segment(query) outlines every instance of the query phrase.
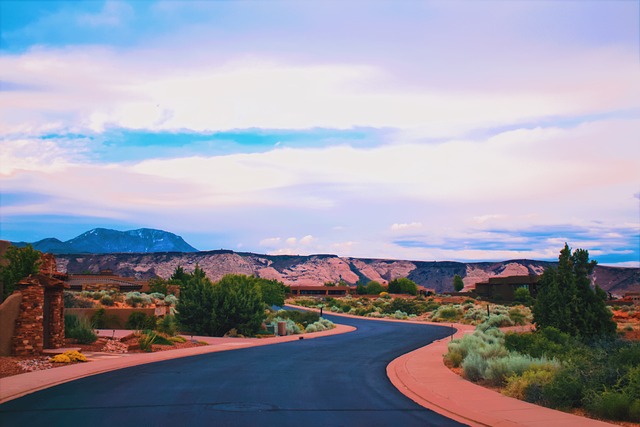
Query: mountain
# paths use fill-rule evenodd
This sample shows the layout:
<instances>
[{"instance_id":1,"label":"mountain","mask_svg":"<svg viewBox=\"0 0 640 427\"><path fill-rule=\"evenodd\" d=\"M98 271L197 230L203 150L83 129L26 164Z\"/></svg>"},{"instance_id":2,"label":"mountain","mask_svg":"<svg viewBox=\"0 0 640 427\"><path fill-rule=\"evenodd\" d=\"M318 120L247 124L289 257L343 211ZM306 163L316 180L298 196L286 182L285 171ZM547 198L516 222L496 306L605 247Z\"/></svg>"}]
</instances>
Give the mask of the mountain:
<instances>
[{"instance_id":1,"label":"mountain","mask_svg":"<svg viewBox=\"0 0 640 427\"><path fill-rule=\"evenodd\" d=\"M55 238L48 238L32 243L33 248L43 252L55 254L79 254L90 253L95 254L118 253L145 253L168 252L198 252L195 248L184 241L182 237L166 231L145 228L126 231L119 231L102 228L96 228L67 241L63 242ZM24 242L12 243L20 247L28 245Z\"/></svg>"},{"instance_id":2,"label":"mountain","mask_svg":"<svg viewBox=\"0 0 640 427\"><path fill-rule=\"evenodd\" d=\"M339 257L335 255L290 256L286 255L272 256L221 250L208 252L135 254L116 253L97 255L57 255L58 270L70 273L97 272L109 268L119 275L144 279L160 276L167 279L177 266L183 266L186 271L192 271L197 263L211 280L217 281L226 274L237 273L278 280L288 285L320 285L341 280L354 284L360 280L366 281L375 280L384 283L399 277L407 277L419 284L439 292L451 292L454 274L462 276L467 288L490 277L533 274L540 274L548 267L557 263L531 260L514 260L499 262L464 263L460 262L430 262ZM597 266L594 275L597 282L604 290L620 295L628 291L640 291L640 268L629 268Z\"/></svg>"}]
</instances>

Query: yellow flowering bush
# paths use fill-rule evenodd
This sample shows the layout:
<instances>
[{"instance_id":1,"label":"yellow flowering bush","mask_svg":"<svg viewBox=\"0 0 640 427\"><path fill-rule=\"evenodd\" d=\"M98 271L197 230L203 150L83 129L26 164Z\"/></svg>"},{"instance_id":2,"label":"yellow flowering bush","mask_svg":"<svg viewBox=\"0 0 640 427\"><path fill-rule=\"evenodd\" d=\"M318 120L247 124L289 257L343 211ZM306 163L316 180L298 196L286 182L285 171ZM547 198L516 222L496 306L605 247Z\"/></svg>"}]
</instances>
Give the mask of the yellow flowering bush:
<instances>
[{"instance_id":1,"label":"yellow flowering bush","mask_svg":"<svg viewBox=\"0 0 640 427\"><path fill-rule=\"evenodd\" d=\"M71 359L65 354L59 354L54 356L49 360L53 363L71 363Z\"/></svg>"},{"instance_id":2,"label":"yellow flowering bush","mask_svg":"<svg viewBox=\"0 0 640 427\"><path fill-rule=\"evenodd\" d=\"M62 363L83 362L87 362L86 356L79 352L74 350L75 351L68 351L64 353L53 356L50 360L53 363Z\"/></svg>"}]
</instances>

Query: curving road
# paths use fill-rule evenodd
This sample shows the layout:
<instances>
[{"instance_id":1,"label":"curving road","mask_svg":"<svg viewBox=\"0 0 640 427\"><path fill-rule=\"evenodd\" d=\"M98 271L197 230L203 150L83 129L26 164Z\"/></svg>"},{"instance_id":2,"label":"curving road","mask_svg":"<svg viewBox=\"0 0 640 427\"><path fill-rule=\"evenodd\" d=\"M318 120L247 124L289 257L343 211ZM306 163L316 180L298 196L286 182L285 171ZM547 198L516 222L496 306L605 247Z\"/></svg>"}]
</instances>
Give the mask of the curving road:
<instances>
[{"instance_id":1,"label":"curving road","mask_svg":"<svg viewBox=\"0 0 640 427\"><path fill-rule=\"evenodd\" d=\"M302 426L306 427L363 426L457 426L462 425L419 406L398 392L388 380L385 369L389 362L400 355L450 334L450 329L445 327L375 321L326 316L333 321L357 327L355 332L315 339L201 355L133 367L81 379L44 390L0 405L0 425L4 427L23 426L105 426L114 427L137 426Z\"/></svg>"}]
</instances>

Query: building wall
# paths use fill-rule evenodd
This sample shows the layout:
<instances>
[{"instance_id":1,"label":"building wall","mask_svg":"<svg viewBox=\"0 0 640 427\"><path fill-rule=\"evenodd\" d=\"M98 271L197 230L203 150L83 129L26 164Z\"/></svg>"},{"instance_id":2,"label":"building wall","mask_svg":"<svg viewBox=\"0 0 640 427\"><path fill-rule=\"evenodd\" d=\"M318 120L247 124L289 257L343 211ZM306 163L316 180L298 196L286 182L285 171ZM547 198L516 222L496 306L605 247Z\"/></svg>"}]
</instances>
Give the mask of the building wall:
<instances>
[{"instance_id":1,"label":"building wall","mask_svg":"<svg viewBox=\"0 0 640 427\"><path fill-rule=\"evenodd\" d=\"M20 306L22 299L22 294L16 291L5 300L0 306L0 356L10 356L12 352L12 341L15 330L15 324L19 314Z\"/></svg>"}]
</instances>

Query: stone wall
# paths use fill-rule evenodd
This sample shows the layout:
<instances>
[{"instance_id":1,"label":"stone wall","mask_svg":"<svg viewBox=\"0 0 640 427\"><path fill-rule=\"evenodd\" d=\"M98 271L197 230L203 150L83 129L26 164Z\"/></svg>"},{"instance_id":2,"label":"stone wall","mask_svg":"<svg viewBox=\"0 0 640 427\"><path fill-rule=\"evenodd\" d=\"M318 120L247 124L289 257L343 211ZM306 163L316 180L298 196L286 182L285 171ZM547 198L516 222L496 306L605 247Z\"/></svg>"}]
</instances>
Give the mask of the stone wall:
<instances>
[{"instance_id":1,"label":"stone wall","mask_svg":"<svg viewBox=\"0 0 640 427\"><path fill-rule=\"evenodd\" d=\"M63 289L59 288L49 289L45 291L47 299L49 298L50 315L49 320L49 329L50 333L49 338L49 348L59 348L64 347L65 343L64 316L64 308Z\"/></svg>"},{"instance_id":2,"label":"stone wall","mask_svg":"<svg viewBox=\"0 0 640 427\"><path fill-rule=\"evenodd\" d=\"M36 284L27 284L20 282L17 287L22 296L19 315L15 325L15 330L13 338L13 354L18 355L30 355L42 353L43 348L43 339L44 332L43 328L44 312L44 287Z\"/></svg>"}]
</instances>

